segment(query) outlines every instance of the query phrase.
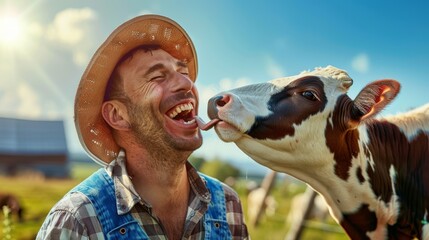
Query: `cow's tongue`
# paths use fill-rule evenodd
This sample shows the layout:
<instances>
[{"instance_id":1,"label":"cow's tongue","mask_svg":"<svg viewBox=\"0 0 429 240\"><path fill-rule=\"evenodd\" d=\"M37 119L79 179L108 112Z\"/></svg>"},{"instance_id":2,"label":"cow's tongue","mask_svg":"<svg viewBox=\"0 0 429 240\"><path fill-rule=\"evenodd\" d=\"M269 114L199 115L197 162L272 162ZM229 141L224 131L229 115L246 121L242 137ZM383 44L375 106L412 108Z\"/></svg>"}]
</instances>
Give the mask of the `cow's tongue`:
<instances>
[{"instance_id":1,"label":"cow's tongue","mask_svg":"<svg viewBox=\"0 0 429 240\"><path fill-rule=\"evenodd\" d=\"M207 123L205 123L203 119L201 117L197 116L195 116L195 119L197 123L199 128L202 130L206 131L210 129L220 121L220 119L214 119L210 121Z\"/></svg>"}]
</instances>

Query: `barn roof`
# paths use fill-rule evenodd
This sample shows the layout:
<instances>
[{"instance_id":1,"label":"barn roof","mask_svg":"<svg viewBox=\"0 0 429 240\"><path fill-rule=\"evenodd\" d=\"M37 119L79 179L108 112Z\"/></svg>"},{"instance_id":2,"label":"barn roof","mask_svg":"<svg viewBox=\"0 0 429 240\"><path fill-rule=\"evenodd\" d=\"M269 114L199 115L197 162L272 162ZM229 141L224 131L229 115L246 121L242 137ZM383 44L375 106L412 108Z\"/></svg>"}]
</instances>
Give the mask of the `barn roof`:
<instances>
[{"instance_id":1,"label":"barn roof","mask_svg":"<svg viewBox=\"0 0 429 240\"><path fill-rule=\"evenodd\" d=\"M64 126L64 122L61 120L52 121L40 120L29 120L9 118L4 118L0 117L0 154L67 154L67 146Z\"/></svg>"}]
</instances>

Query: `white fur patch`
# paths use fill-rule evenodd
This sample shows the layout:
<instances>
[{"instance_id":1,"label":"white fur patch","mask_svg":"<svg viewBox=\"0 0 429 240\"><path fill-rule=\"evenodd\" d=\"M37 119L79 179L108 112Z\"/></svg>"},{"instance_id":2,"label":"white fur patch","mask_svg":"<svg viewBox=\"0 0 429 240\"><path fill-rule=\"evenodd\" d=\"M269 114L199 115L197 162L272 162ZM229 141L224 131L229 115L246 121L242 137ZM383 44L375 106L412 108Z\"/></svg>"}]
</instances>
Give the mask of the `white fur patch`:
<instances>
[{"instance_id":1,"label":"white fur patch","mask_svg":"<svg viewBox=\"0 0 429 240\"><path fill-rule=\"evenodd\" d=\"M379 199L378 203L374 209L369 208L376 211L377 219L377 226L376 230L366 234L371 239L386 239L387 235L387 224L392 225L396 223L399 212L400 205L398 197L396 193L395 183L396 181L397 172L392 164L389 169L389 173L391 180L392 192L392 196L389 203L385 203Z\"/></svg>"},{"instance_id":2,"label":"white fur patch","mask_svg":"<svg viewBox=\"0 0 429 240\"><path fill-rule=\"evenodd\" d=\"M399 203L399 199L397 195L395 185L396 187L396 182L397 172L395 169L393 165L391 165L389 169L389 174L391 179L392 195L392 196L389 203L387 203L387 210L385 216L387 224L392 225L393 225L397 222L397 218L399 214L400 205Z\"/></svg>"},{"instance_id":3,"label":"white fur patch","mask_svg":"<svg viewBox=\"0 0 429 240\"><path fill-rule=\"evenodd\" d=\"M429 224L425 224L427 225L424 225L422 229L423 229L422 238L424 240L429 240Z\"/></svg>"},{"instance_id":4,"label":"white fur patch","mask_svg":"<svg viewBox=\"0 0 429 240\"><path fill-rule=\"evenodd\" d=\"M429 133L429 103L418 108L412 110L408 112L399 114L392 116L388 116L383 119L393 123L399 127L402 132L406 135L409 141L412 141L419 131L424 131Z\"/></svg>"}]
</instances>

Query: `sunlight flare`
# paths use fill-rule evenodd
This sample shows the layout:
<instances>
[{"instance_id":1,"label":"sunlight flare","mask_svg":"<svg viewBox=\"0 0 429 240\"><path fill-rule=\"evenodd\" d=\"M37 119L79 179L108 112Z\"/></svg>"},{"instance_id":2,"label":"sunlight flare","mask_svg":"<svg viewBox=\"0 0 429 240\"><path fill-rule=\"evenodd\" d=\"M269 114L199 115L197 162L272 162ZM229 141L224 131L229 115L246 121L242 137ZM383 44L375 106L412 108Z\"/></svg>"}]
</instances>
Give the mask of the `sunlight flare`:
<instances>
[{"instance_id":1,"label":"sunlight flare","mask_svg":"<svg viewBox=\"0 0 429 240\"><path fill-rule=\"evenodd\" d=\"M6 12L0 15L0 42L3 44L13 46L13 45L17 45L22 38L23 32L22 24L18 16L18 15L15 14L11 12Z\"/></svg>"}]
</instances>

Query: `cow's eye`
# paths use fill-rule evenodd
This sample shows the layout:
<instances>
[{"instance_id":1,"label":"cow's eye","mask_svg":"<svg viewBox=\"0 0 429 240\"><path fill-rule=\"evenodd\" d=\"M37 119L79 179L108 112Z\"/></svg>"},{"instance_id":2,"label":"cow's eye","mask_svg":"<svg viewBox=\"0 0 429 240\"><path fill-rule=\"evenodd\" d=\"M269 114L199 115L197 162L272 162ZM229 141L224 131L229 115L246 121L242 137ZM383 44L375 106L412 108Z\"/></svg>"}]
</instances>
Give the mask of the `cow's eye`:
<instances>
[{"instance_id":1,"label":"cow's eye","mask_svg":"<svg viewBox=\"0 0 429 240\"><path fill-rule=\"evenodd\" d=\"M315 94L311 91L305 91L301 93L301 95L309 100L313 101L317 101L318 99Z\"/></svg>"}]
</instances>

